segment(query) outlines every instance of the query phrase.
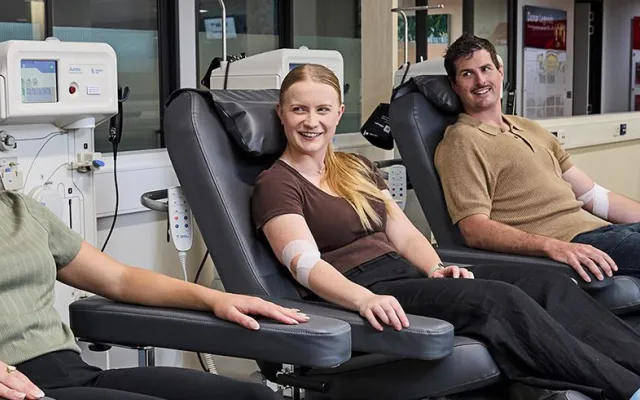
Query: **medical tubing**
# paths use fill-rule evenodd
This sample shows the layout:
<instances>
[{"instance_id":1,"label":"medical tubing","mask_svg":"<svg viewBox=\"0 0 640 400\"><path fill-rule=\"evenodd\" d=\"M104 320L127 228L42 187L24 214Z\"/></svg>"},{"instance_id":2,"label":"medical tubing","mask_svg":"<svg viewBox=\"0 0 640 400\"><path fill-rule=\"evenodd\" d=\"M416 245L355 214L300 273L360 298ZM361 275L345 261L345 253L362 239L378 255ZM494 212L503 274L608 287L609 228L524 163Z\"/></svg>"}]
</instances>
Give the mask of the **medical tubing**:
<instances>
[{"instance_id":1,"label":"medical tubing","mask_svg":"<svg viewBox=\"0 0 640 400\"><path fill-rule=\"evenodd\" d=\"M104 252L110 240L112 234L115 228L116 221L118 216L119 208L119 188L117 174L117 161L118 145L117 141L112 143L113 155L113 171L114 177L115 199L115 206L114 213L110 228L106 238L101 248L101 252Z\"/></svg>"}]
</instances>

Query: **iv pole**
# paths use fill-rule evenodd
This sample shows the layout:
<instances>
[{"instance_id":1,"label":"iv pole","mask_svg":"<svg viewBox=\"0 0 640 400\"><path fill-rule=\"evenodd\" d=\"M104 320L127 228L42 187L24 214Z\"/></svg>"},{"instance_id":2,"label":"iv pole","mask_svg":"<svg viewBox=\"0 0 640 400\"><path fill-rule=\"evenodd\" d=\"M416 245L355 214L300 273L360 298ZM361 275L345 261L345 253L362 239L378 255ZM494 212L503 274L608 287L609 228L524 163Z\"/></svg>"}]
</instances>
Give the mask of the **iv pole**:
<instances>
[{"instance_id":1,"label":"iv pole","mask_svg":"<svg viewBox=\"0 0 640 400\"><path fill-rule=\"evenodd\" d=\"M440 4L436 6L425 6L403 7L399 7L391 9L391 12L399 13L402 17L404 22L404 47L403 51L404 57L403 67L408 64L408 20L405 11L421 11L435 9L444 9L444 4Z\"/></svg>"}]
</instances>

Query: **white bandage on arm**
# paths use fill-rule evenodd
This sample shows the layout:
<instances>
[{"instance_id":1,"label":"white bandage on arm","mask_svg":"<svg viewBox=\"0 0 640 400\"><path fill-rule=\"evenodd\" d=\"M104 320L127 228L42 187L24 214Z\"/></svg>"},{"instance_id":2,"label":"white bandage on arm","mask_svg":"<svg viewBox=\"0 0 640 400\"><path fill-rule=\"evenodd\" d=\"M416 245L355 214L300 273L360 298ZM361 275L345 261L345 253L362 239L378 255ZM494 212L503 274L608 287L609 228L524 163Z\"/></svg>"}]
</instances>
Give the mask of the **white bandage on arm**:
<instances>
[{"instance_id":1,"label":"white bandage on arm","mask_svg":"<svg viewBox=\"0 0 640 400\"><path fill-rule=\"evenodd\" d=\"M282 252L281 259L283 263L291 272L293 276L299 283L308 288L309 288L309 276L311 271L320 260L321 256L316 244L313 243L306 240L293 240L286 245ZM293 259L298 257L296 264L295 269L292 268Z\"/></svg>"},{"instance_id":2,"label":"white bandage on arm","mask_svg":"<svg viewBox=\"0 0 640 400\"><path fill-rule=\"evenodd\" d=\"M585 204L593 200L592 213L597 216L606 220L608 216L609 206L609 201L608 196L609 190L601 186L594 182L594 186L590 190L578 197L578 200Z\"/></svg>"}]
</instances>

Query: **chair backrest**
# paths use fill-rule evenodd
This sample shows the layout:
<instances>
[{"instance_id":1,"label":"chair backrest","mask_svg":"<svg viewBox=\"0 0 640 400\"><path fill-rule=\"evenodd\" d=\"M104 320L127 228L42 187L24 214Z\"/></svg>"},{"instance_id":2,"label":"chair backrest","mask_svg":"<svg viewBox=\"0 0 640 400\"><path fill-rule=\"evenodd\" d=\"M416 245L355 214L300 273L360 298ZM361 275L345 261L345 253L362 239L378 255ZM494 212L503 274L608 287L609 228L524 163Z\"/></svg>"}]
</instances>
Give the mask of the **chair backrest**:
<instances>
[{"instance_id":1,"label":"chair backrest","mask_svg":"<svg viewBox=\"0 0 640 400\"><path fill-rule=\"evenodd\" d=\"M259 173L270 166L285 148L285 137L275 111L278 95L278 90L204 90L187 89L174 92L168 102L164 118L164 130L168 153L218 273L227 291L244 294L299 298L296 283L283 269L265 239L257 231L251 217L250 204L254 182Z\"/></svg>"},{"instance_id":2,"label":"chair backrest","mask_svg":"<svg viewBox=\"0 0 640 400\"><path fill-rule=\"evenodd\" d=\"M415 77L397 89L397 93L390 105L389 116L391 131L411 183L431 230L440 246L453 247L466 244L457 227L452 222L449 216L440 179L434 164L435 151L442 138L446 128L455 122L462 108L459 98L452 88L446 76L431 75Z\"/></svg>"}]
</instances>

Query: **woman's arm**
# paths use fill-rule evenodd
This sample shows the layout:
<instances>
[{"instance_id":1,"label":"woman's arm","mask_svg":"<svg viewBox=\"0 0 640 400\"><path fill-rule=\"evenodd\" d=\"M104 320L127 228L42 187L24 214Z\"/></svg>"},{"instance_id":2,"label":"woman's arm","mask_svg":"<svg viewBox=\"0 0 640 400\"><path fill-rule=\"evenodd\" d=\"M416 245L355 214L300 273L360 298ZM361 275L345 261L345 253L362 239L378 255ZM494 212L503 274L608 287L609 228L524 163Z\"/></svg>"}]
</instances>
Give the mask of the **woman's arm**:
<instances>
[{"instance_id":1,"label":"woman's arm","mask_svg":"<svg viewBox=\"0 0 640 400\"><path fill-rule=\"evenodd\" d=\"M329 302L340 305L348 309L360 312L378 331L383 329L377 318L387 325L393 326L397 330L410 325L402 308L395 298L388 296L380 296L373 293L369 290L349 280L331 265L323 260L318 260L309 273L308 288L316 294ZM284 214L271 219L264 225L263 230L276 256L284 264L282 254L287 244L295 240L306 241L318 248L303 216L296 214ZM297 262L300 256L296 255L291 262L291 270L296 271ZM293 276L297 277L294 271Z\"/></svg>"},{"instance_id":2,"label":"woman's arm","mask_svg":"<svg viewBox=\"0 0 640 400\"><path fill-rule=\"evenodd\" d=\"M151 306L212 311L220 318L231 321L250 329L259 329L258 322L247 314L265 316L289 324L295 324L306 321L308 317L293 310L282 307L256 297L225 293L144 269L123 265L84 241L78 254L73 261L58 271L58 280L71 286L108 298L121 302Z\"/></svg>"},{"instance_id":3,"label":"woman's arm","mask_svg":"<svg viewBox=\"0 0 640 400\"><path fill-rule=\"evenodd\" d=\"M440 270L438 266L442 261L428 239L419 231L395 202L387 189L382 192L391 200L392 206L392 210L387 215L387 221L386 232L387 236L400 255L423 272L427 276L436 278L449 276L455 278L462 276L464 278L472 278L473 274L466 269L455 266L450 266Z\"/></svg>"}]
</instances>

